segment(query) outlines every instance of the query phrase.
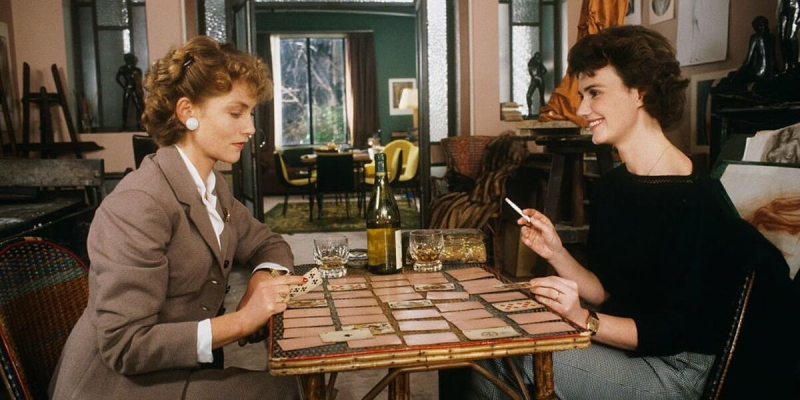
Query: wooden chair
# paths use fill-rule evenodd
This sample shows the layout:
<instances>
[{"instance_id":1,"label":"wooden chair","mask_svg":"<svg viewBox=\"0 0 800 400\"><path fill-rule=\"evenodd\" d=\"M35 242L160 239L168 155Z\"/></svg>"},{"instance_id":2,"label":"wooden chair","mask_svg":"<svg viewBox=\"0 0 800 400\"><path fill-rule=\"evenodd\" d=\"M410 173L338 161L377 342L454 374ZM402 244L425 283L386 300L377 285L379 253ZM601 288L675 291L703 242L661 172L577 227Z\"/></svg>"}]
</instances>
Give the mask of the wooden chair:
<instances>
[{"instance_id":1,"label":"wooden chair","mask_svg":"<svg viewBox=\"0 0 800 400\"><path fill-rule=\"evenodd\" d=\"M741 289L734 304L733 318L724 345L716 355L716 359L708 376L702 397L703 400L719 400L721 394L739 337L755 279L755 272L751 271L743 280Z\"/></svg>"},{"instance_id":2,"label":"wooden chair","mask_svg":"<svg viewBox=\"0 0 800 400\"><path fill-rule=\"evenodd\" d=\"M144 157L157 151L159 147L155 142L152 137L144 135L132 135L132 142L134 157L135 164L135 168L138 169L143 161Z\"/></svg>"},{"instance_id":3,"label":"wooden chair","mask_svg":"<svg viewBox=\"0 0 800 400\"><path fill-rule=\"evenodd\" d=\"M10 398L14 400L47 399L47 388L64 345L69 334L86 307L88 299L88 268L75 254L61 246L40 238L32 237L16 237L0 243L0 342L0 363L3 369L5 385Z\"/></svg>"},{"instance_id":4,"label":"wooden chair","mask_svg":"<svg viewBox=\"0 0 800 400\"><path fill-rule=\"evenodd\" d=\"M323 197L325 193L344 194L346 203L347 217L350 218L350 202L349 197L350 193L356 193L357 186L355 182L353 153L318 153L316 162L317 168L317 177L315 190L318 206L318 219L322 217L324 210L324 204Z\"/></svg>"}]
</instances>

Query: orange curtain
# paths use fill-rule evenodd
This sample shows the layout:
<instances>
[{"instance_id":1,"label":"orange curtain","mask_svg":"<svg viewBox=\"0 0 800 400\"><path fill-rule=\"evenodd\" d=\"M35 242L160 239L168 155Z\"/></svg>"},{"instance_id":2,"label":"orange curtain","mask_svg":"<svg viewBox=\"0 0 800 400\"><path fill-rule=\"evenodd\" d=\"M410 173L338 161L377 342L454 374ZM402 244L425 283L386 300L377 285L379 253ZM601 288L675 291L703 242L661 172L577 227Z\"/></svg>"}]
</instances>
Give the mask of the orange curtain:
<instances>
[{"instance_id":1,"label":"orange curtain","mask_svg":"<svg viewBox=\"0 0 800 400\"><path fill-rule=\"evenodd\" d=\"M579 22L577 39L579 40L587 35L596 33L609 26L623 25L629 0L583 0ZM546 105L541 108L538 120L544 122L569 120L581 126L585 126L585 121L575 113L580 103L580 97L578 93L577 79L567 73L559 85L552 93Z\"/></svg>"}]
</instances>

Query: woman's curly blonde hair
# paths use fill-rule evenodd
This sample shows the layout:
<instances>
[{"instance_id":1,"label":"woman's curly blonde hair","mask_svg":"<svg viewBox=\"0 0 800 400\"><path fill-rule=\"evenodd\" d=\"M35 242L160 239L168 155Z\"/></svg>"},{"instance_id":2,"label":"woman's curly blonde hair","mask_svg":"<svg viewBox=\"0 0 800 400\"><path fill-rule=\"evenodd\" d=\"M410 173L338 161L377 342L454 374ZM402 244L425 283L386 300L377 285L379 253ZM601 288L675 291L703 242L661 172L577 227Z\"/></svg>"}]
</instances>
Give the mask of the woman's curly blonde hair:
<instances>
[{"instance_id":1,"label":"woman's curly blonde hair","mask_svg":"<svg viewBox=\"0 0 800 400\"><path fill-rule=\"evenodd\" d=\"M186 133L186 128L178 119L175 112L177 101L183 97L187 97L194 103L200 104L207 99L230 92L235 82L244 82L259 101L270 100L272 92L272 84L266 64L258 57L238 50L231 43L220 43L208 36L199 36L191 39L182 47L171 50L168 54L151 65L145 76L144 88L147 93L142 122L149 135L161 146L167 146L180 142Z\"/></svg>"}]
</instances>

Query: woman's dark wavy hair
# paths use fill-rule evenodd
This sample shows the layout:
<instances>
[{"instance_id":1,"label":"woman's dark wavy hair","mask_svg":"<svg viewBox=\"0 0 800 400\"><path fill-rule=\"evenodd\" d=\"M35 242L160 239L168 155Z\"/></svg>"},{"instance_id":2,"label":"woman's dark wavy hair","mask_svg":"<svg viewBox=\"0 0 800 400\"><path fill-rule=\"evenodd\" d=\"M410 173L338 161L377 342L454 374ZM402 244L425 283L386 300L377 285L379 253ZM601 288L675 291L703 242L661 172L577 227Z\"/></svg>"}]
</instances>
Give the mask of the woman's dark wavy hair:
<instances>
[{"instance_id":1,"label":"woman's dark wavy hair","mask_svg":"<svg viewBox=\"0 0 800 400\"><path fill-rule=\"evenodd\" d=\"M645 110L653 117L657 119L664 130L681 119L686 101L685 92L689 81L682 77L679 63L676 59L674 49L666 38L655 31L639 26L616 26L607 28L596 34L588 35L577 42L571 49L568 56L569 74L576 77L580 74L591 76L598 70L610 65L614 68L627 87L636 88L644 92L643 101Z\"/></svg>"},{"instance_id":2,"label":"woman's dark wavy hair","mask_svg":"<svg viewBox=\"0 0 800 400\"><path fill-rule=\"evenodd\" d=\"M252 94L260 101L268 100L272 92L272 84L266 64L258 57L238 50L231 43L220 43L208 36L198 36L189 40L184 46L172 50L165 56L153 63L146 73L143 86L147 93L142 122L148 132L160 146L167 146L180 142L186 133L186 128L178 119L175 113L177 101L183 97L187 97L193 102L199 104L210 98L230 92L235 82L241 82L248 86Z\"/></svg>"}]
</instances>

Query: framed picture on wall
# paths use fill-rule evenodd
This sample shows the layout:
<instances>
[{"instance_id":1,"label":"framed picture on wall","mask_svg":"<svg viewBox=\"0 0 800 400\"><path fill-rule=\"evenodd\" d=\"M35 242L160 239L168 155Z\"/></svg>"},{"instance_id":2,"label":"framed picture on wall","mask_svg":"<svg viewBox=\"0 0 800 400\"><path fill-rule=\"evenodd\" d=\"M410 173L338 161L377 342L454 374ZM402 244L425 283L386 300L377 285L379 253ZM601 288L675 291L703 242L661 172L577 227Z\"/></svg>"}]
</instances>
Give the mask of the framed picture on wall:
<instances>
[{"instance_id":1,"label":"framed picture on wall","mask_svg":"<svg viewBox=\"0 0 800 400\"><path fill-rule=\"evenodd\" d=\"M403 89L407 88L416 89L416 78L395 78L393 79L389 79L389 93L390 115L413 115L413 109L403 109L399 108L400 101Z\"/></svg>"},{"instance_id":2,"label":"framed picture on wall","mask_svg":"<svg viewBox=\"0 0 800 400\"><path fill-rule=\"evenodd\" d=\"M690 149L691 153L709 153L710 136L711 114L710 91L721 79L726 77L733 69L724 70L692 75L690 82L690 120L691 144Z\"/></svg>"}]
</instances>

